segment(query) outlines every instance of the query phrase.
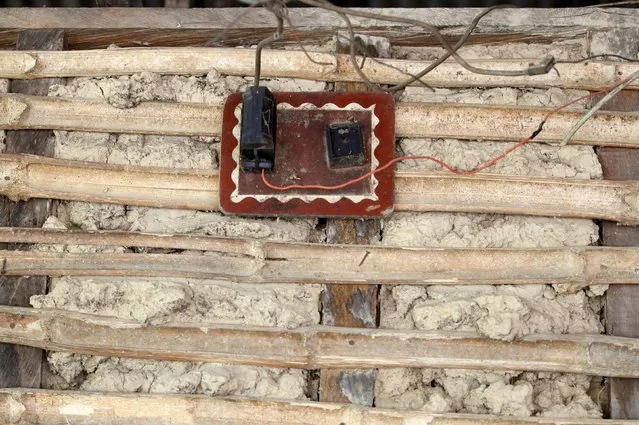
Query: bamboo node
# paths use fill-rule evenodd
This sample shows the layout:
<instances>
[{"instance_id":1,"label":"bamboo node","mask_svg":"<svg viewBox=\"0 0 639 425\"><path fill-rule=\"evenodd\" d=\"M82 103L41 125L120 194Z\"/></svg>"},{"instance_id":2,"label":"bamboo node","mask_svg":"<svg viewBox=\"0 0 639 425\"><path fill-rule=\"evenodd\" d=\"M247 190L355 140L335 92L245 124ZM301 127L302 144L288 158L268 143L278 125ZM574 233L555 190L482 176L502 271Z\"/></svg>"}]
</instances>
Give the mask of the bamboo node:
<instances>
[{"instance_id":1,"label":"bamboo node","mask_svg":"<svg viewBox=\"0 0 639 425\"><path fill-rule=\"evenodd\" d=\"M0 159L0 188L1 194L13 200L19 196L15 191L15 189L18 185L18 174L20 169L23 168L23 164L13 161Z\"/></svg>"},{"instance_id":2,"label":"bamboo node","mask_svg":"<svg viewBox=\"0 0 639 425\"><path fill-rule=\"evenodd\" d=\"M36 57L30 54L26 53L20 56L22 56L22 72L25 73L30 73L34 71L36 67L37 63L37 61Z\"/></svg>"},{"instance_id":3,"label":"bamboo node","mask_svg":"<svg viewBox=\"0 0 639 425\"><path fill-rule=\"evenodd\" d=\"M0 401L0 406L5 405L3 410L7 413L7 418L9 423L17 423L21 421L22 417L26 410L26 408L22 402L18 398L12 394L7 394L6 398L4 398L4 403ZM1 414L0 418L2 418Z\"/></svg>"},{"instance_id":4,"label":"bamboo node","mask_svg":"<svg viewBox=\"0 0 639 425\"><path fill-rule=\"evenodd\" d=\"M29 106L24 102L14 97L6 97L4 96L0 98L0 125L5 126L10 126L15 125L19 123L23 114Z\"/></svg>"}]
</instances>

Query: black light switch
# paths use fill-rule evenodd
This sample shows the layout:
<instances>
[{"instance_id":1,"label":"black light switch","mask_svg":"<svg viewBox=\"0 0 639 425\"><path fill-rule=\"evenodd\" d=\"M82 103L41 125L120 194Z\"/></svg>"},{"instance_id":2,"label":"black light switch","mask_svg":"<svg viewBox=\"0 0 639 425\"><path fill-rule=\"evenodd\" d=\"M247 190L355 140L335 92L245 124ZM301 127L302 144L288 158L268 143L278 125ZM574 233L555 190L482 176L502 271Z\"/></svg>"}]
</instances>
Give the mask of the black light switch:
<instances>
[{"instance_id":1,"label":"black light switch","mask_svg":"<svg viewBox=\"0 0 639 425\"><path fill-rule=\"evenodd\" d=\"M343 168L347 167L360 166L366 164L365 157L364 137L361 124L357 122L347 122L345 123L333 123L328 125L327 130L327 136L329 163L332 168Z\"/></svg>"}]
</instances>

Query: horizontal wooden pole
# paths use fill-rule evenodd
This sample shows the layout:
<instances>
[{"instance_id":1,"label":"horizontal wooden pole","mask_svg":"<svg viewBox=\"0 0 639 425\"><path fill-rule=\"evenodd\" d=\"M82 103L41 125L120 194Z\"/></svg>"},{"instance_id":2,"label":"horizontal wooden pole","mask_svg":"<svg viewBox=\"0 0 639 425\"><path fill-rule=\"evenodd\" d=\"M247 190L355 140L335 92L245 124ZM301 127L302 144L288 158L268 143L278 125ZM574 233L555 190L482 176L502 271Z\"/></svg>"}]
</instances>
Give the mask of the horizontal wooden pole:
<instances>
[{"instance_id":1,"label":"horizontal wooden pole","mask_svg":"<svg viewBox=\"0 0 639 425\"><path fill-rule=\"evenodd\" d=\"M151 8L129 10L114 8L91 9L63 8L30 9L26 8L7 8L0 15L0 47L13 47L18 33L24 29L64 28L71 49L104 48L112 44L131 47L143 45L158 46L205 46L213 39L224 45L246 45L255 44L273 33L275 22L271 13L263 8L245 8L185 9ZM638 15L635 9L593 8L539 9L513 9L496 10L482 19L468 44L476 44L549 42L582 37L590 31L614 28L636 28ZM309 7L291 9L288 14L296 29L286 28L284 43L313 42L333 36L336 31L344 29L343 21L334 13ZM458 8L453 10L440 8L410 9L367 9L384 14L413 18L440 28L448 35L459 35L482 9L476 8ZM351 18L355 31L361 34L375 35L389 38L392 45L440 45L436 37L420 28L404 24L361 18ZM451 43L457 40L451 36Z\"/></svg>"},{"instance_id":2,"label":"horizontal wooden pole","mask_svg":"<svg viewBox=\"0 0 639 425\"><path fill-rule=\"evenodd\" d=\"M395 211L440 211L477 212L589 218L616 221L626 224L639 224L639 182L629 181L577 180L553 178L530 178L488 175L468 176L428 172L411 173L397 172L395 182ZM218 211L218 178L216 170L187 170L115 165L53 159L27 155L1 154L0 159L0 194L14 200L26 200L32 198L47 198L144 206Z\"/></svg>"},{"instance_id":3,"label":"horizontal wooden pole","mask_svg":"<svg viewBox=\"0 0 639 425\"><path fill-rule=\"evenodd\" d=\"M103 230L89 231L72 229L68 230L43 228L13 227L0 227L0 243L31 244L66 245L113 246L162 248L166 249L210 251L228 254L237 254L249 256L257 256L260 250L264 250L263 246L273 243L254 239L223 237L195 234L179 234L132 232ZM304 244L294 244L297 245L304 246Z\"/></svg>"},{"instance_id":4,"label":"horizontal wooden pole","mask_svg":"<svg viewBox=\"0 0 639 425\"><path fill-rule=\"evenodd\" d=\"M188 103L144 102L132 109L121 109L113 107L101 100L70 98L43 97L12 94L0 94L0 128L9 129L32 129L77 130L99 132L113 132L167 135L217 135L221 134L222 106Z\"/></svg>"},{"instance_id":5,"label":"horizontal wooden pole","mask_svg":"<svg viewBox=\"0 0 639 425\"><path fill-rule=\"evenodd\" d=\"M78 130L82 131L174 135L220 135L222 127L222 105L156 102L144 102L132 109L117 109L102 100L29 96L14 94L0 94L0 128L10 130L31 129ZM457 104L397 103L395 137L452 138L474 140L518 140L531 134L550 110L545 108ZM639 113L617 112L604 112L594 115L576 134L570 143L604 146L639 147ZM561 140L572 125L581 118L583 112L560 112L550 118L535 141L544 142L556 142Z\"/></svg>"},{"instance_id":6,"label":"horizontal wooden pole","mask_svg":"<svg viewBox=\"0 0 639 425\"><path fill-rule=\"evenodd\" d=\"M350 404L322 403L307 401L291 401L260 399L211 397L207 395L181 394L111 393L22 389L2 389L0 393L0 421L17 425L33 425L89 423L96 425L155 425L169 420L174 425L209 425L213 423L229 425L244 425L258 420L260 424L300 425L300 417L306 425L346 424L351 425L508 425L638 425L639 420L625 420L536 417L522 417L449 413L433 414L417 411L374 408Z\"/></svg>"},{"instance_id":7,"label":"horizontal wooden pole","mask_svg":"<svg viewBox=\"0 0 639 425\"><path fill-rule=\"evenodd\" d=\"M397 172L395 182L395 201L396 211L422 211L473 212L603 219L633 225L639 224L639 182L629 181L585 180L554 178L497 176L493 175L471 176L458 176L451 174L412 172Z\"/></svg>"},{"instance_id":8,"label":"horizontal wooden pole","mask_svg":"<svg viewBox=\"0 0 639 425\"><path fill-rule=\"evenodd\" d=\"M0 251L4 275L36 275L182 277L228 280L238 282L263 283L417 284L571 284L578 288L596 284L639 284L636 266L639 262L639 248L592 247L545 249L443 249L289 243L192 235L160 235L102 231L96 232L51 230L31 228L0 228L0 243L17 243L137 246L210 251L204 262L201 255L169 254L94 253L68 253Z\"/></svg>"},{"instance_id":9,"label":"horizontal wooden pole","mask_svg":"<svg viewBox=\"0 0 639 425\"><path fill-rule=\"evenodd\" d=\"M395 129L396 137L416 138L448 138L466 140L480 140L519 141L533 132L549 111L547 108L485 105L453 104L397 103L395 113ZM576 133L570 143L587 145L635 148L639 147L639 113L617 112L597 113ZM575 111L557 113L547 120L542 131L533 141L553 143L562 140L571 127L583 116L584 112Z\"/></svg>"},{"instance_id":10,"label":"horizontal wooden pole","mask_svg":"<svg viewBox=\"0 0 639 425\"><path fill-rule=\"evenodd\" d=\"M114 203L153 207L177 208L207 210L218 210L218 185L217 170L182 170L176 169L103 164L87 162L61 160L29 155L11 154L2 154L0 158L0 194L13 199L48 198L80 201Z\"/></svg>"},{"instance_id":11,"label":"horizontal wooden pole","mask_svg":"<svg viewBox=\"0 0 639 425\"><path fill-rule=\"evenodd\" d=\"M172 324L149 326L132 321L59 310L46 310L0 306L0 342L39 347L47 350L72 352L81 354L163 360L192 361L311 369L330 368L420 367L495 370L520 370L577 373L600 376L639 377L639 339L594 335L530 335L512 342L487 339L472 333L458 332L340 328L319 326L293 329L198 324Z\"/></svg>"},{"instance_id":12,"label":"horizontal wooden pole","mask_svg":"<svg viewBox=\"0 0 639 425\"><path fill-rule=\"evenodd\" d=\"M229 23L234 22L234 28L251 29L275 29L275 20L270 12L262 8L244 9L229 8L193 9L179 9L149 8L145 10L121 8L98 9L76 8L6 8L0 16L0 29L130 29L198 29L213 30L228 29ZM553 27L558 32L580 27L584 29L635 28L639 15L639 10L629 9L575 7L577 8L556 8L534 9L518 8L497 10L487 15L479 22L478 29L486 30L497 27L503 30L516 31L530 30L530 22L539 22L539 28ZM409 12L411 18L439 27L460 27L469 25L482 8L439 8L419 9L389 8L379 9L359 9L388 15L405 17ZM312 29L344 27L337 15L332 12L309 7L292 9L287 12L296 27ZM416 32L424 32L404 23L394 23L362 18L353 18L353 26L360 28L392 27L404 30L412 29Z\"/></svg>"},{"instance_id":13,"label":"horizontal wooden pole","mask_svg":"<svg viewBox=\"0 0 639 425\"><path fill-rule=\"evenodd\" d=\"M168 254L98 253L72 253L0 251L3 266L2 274L10 276L34 275L55 276L128 276L218 279L249 283L430 284L571 284L578 288L596 284L639 284L639 273L635 272L639 260L639 250L635 248L485 249L441 249L277 243L230 239L226 241L219 239L211 243L205 241L199 248L196 239L182 245L198 250L211 245L217 245L204 259L199 255ZM167 246L168 239L160 237L157 245ZM101 243L101 239L94 239L92 243ZM57 239L64 240L64 234Z\"/></svg>"},{"instance_id":14,"label":"horizontal wooden pole","mask_svg":"<svg viewBox=\"0 0 639 425\"><path fill-rule=\"evenodd\" d=\"M143 28L162 29L186 28L215 29L226 29L230 22L235 22L234 28L255 29L260 28L275 29L275 20L270 12L262 8L246 9L226 8L204 9L175 9L151 8L144 10L121 8L97 9L65 8L28 9L22 8L6 8L0 16L0 29L55 29L59 28L80 29L139 29ZM594 29L608 29L612 26L620 28L634 28L639 18L639 11L632 9L574 7L570 8L527 9L519 8L497 10L484 17L477 28L501 27L512 31L530 29L530 21L539 22L540 27L549 24L558 29L572 29L576 26ZM440 27L467 26L483 8L461 8L452 10L447 8L431 8L427 9L410 9L411 18ZM296 27L316 28L342 26L335 13L310 7L287 11ZM353 18L353 26L370 27L389 26L387 22L361 18ZM364 10L394 16L406 17L407 9L397 8L373 9L369 8ZM412 25L393 22L392 27L407 29Z\"/></svg>"},{"instance_id":15,"label":"horizontal wooden pole","mask_svg":"<svg viewBox=\"0 0 639 425\"><path fill-rule=\"evenodd\" d=\"M255 49L219 48L130 48L125 49L50 52L46 51L0 51L0 78L27 79L50 77L91 77L125 75L144 72L174 75L205 75L213 69L224 75L248 76L254 73ZM556 65L557 70L544 75L515 77L503 77L471 73L454 61L446 61L421 79L426 84L437 87L553 87L597 90L611 85L630 75L638 69L639 65L613 62L560 63ZM283 77L335 82L340 81L361 81L359 76L347 55L337 55L326 53L309 53L315 62L309 60L304 52L287 50L265 50L262 54L261 74L263 78ZM372 82L383 84L397 84L406 80L406 74L416 74L432 62L389 59L367 60L362 70ZM531 60L479 60L470 62L475 66L486 69L514 70L527 68ZM639 82L634 81L628 88L639 88ZM362 63L362 58L358 56L358 63Z\"/></svg>"}]
</instances>

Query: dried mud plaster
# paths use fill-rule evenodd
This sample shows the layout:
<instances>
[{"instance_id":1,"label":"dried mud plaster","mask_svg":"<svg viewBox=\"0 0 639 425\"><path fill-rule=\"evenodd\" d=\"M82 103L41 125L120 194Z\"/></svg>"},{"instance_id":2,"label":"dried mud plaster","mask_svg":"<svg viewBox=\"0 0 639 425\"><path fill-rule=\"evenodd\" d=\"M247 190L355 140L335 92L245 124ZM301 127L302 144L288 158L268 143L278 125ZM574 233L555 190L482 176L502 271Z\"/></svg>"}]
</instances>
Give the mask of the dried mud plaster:
<instances>
[{"instance_id":1,"label":"dried mud plaster","mask_svg":"<svg viewBox=\"0 0 639 425\"><path fill-rule=\"evenodd\" d=\"M532 333L602 333L601 317L603 301L601 294L605 288L594 288L574 293L563 293L563 289L537 285L525 286L504 285L500 286L384 286L381 293L380 327L406 329L474 331L491 338L510 340ZM376 405L382 407L411 408L437 412L448 411L513 415L587 416L598 417L602 414L599 406L587 393L602 383L600 379L566 374L498 373L426 369L420 370L396 369L380 371L376 383ZM396 214L386 222L382 244L389 245L443 247L523 247L582 246L594 243L598 238L598 227L588 220L472 214L447 214L443 213L413 214Z\"/></svg>"},{"instance_id":2,"label":"dried mud plaster","mask_svg":"<svg viewBox=\"0 0 639 425\"><path fill-rule=\"evenodd\" d=\"M184 279L54 278L51 293L31 299L36 308L53 307L135 319L142 323L163 323L171 320L293 327L318 323L320 286L254 286ZM602 332L600 317L603 287L574 293L550 286L500 287L387 286L380 293L382 327L472 330L493 338L508 340L533 332ZM498 373L475 371L419 369L379 370L375 384L375 406L418 409L434 412L464 412L575 417L601 417L598 399L601 381L584 376L520 372ZM306 398L309 378L303 371L193 363L148 361L48 353L52 387L115 391L188 392L282 398ZM399 213L385 220L380 244L433 247L507 247L582 246L597 243L598 230L592 221L584 220L475 214ZM48 221L48 226L207 234L293 241L324 242L326 235L316 229L316 220L241 219L214 213L67 202L60 206L57 219ZM217 138L160 137L70 132L56 132L56 157L114 163L191 168L217 168ZM146 74L115 78L77 79L51 89L50 95L103 98L115 107L126 108L147 100L222 104L227 95L247 87L251 78L223 77L212 71L207 77L169 77ZM601 179L601 168L591 147L569 146L561 149L541 144L531 144L498 164L491 173ZM555 106L582 94L577 91L498 88L490 89L429 90L415 85L402 94L405 101ZM457 167L473 168L511 145L505 143L415 139L399 141L398 149L408 154L435 155ZM577 59L586 56L585 42L575 40L547 45L467 46L460 51L466 58L542 58L547 52L564 59ZM281 79L264 82L274 90L309 91L327 89L326 83ZM442 52L438 48L393 48L393 57L431 59ZM406 162L400 169L433 169L431 164ZM78 250L84 247L54 247L59 250Z\"/></svg>"},{"instance_id":3,"label":"dried mud plaster","mask_svg":"<svg viewBox=\"0 0 639 425\"><path fill-rule=\"evenodd\" d=\"M171 321L218 323L284 327L289 328L320 323L318 303L321 287L317 285L251 285L192 279L65 278L53 279L48 295L32 297L31 303L38 308L57 308L132 319L148 325ZM49 385L55 388L69 388L97 391L204 393L214 395L235 395L292 399L307 398L307 375L305 371L183 362L159 362L89 356L48 352L48 363L52 373ZM242 219L209 212L145 208L77 202L63 202L58 209L58 216L47 221L46 227L121 230L172 233L191 233L304 242L322 239L315 230L316 220L307 219ZM214 138L167 137L73 132L56 132L56 157L107 163L182 168L217 168L218 141ZM230 93L244 89L251 81L240 77L222 77L213 72L205 77L163 77L152 74L137 74L129 77L69 80L67 86L53 86L49 95L106 99L112 106L122 108L133 107L142 101L200 102L221 104ZM282 79L266 82L273 90L324 90L325 83ZM59 246L46 249L80 252L87 250L126 252L126 247L92 247Z\"/></svg>"},{"instance_id":4,"label":"dried mud plaster","mask_svg":"<svg viewBox=\"0 0 639 425\"><path fill-rule=\"evenodd\" d=\"M601 317L605 287L595 287L576 292L564 287L503 285L495 286L384 286L380 294L380 326L385 328L474 331L491 338L510 340L532 333L602 333L603 327ZM424 410L430 412L459 412L507 415L536 415L562 417L601 417L600 401L602 382L600 378L568 374L533 373L520 371L505 373L443 369L390 369L378 371L375 388L375 405L381 407ZM474 214L420 213L395 214L384 222L382 244L394 246L504 248L584 246L598 242L598 227L590 220ZM557 147L534 143L516 151L490 169L490 173L594 179L602 178L602 170L592 147L578 146ZM574 90L497 88L491 89L435 89L413 86L402 92L402 101L489 104L555 107L586 93ZM476 168L509 148L512 143L425 139L404 139L399 142L397 150L406 155L432 155L457 168L466 170ZM567 41L546 46L532 45L470 46L459 49L462 56L475 59L524 58L537 59L551 53L558 59L578 59L588 55L585 41ZM436 48L400 48L394 49L394 56L409 59L432 59L442 51ZM437 170L438 166L427 162L406 161L397 168L404 170ZM578 110L588 106L583 102L572 106Z\"/></svg>"},{"instance_id":5,"label":"dried mud plaster","mask_svg":"<svg viewBox=\"0 0 639 425\"><path fill-rule=\"evenodd\" d=\"M54 375L53 387L63 389L70 388L89 391L132 392L176 393L202 393L214 396L237 396L294 399L304 399L307 375L304 371L241 366L220 365L216 364L158 361L109 358L49 352L47 358L49 366Z\"/></svg>"},{"instance_id":6,"label":"dried mud plaster","mask_svg":"<svg viewBox=\"0 0 639 425\"><path fill-rule=\"evenodd\" d=\"M602 171L593 147L589 146L568 146L560 147L539 143L531 143L518 149L490 168L489 172L497 174L581 178L602 178ZM476 89L436 89L432 91L422 87L408 87L403 94L402 100L413 102L482 104L557 107L588 92L555 88L543 90L537 89L496 88L484 90ZM483 141L462 141L447 139L402 139L398 145L398 150L404 155L427 155L437 157L455 168L462 170L470 170L484 164L514 145L514 143ZM441 170L441 166L429 161L405 161L397 167L401 170L419 171L430 170ZM518 129L513 129L514 133L520 132L522 138L529 136L532 129ZM585 101L572 106L577 110L583 109Z\"/></svg>"}]
</instances>

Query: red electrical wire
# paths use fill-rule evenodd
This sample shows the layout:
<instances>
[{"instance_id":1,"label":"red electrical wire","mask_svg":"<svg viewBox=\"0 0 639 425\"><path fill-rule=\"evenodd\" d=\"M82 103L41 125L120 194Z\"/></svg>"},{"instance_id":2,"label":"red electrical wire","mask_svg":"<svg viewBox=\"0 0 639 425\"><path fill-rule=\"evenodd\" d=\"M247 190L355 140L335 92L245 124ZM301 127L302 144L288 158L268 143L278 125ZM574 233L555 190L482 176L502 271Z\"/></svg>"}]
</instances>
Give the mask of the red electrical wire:
<instances>
[{"instance_id":1,"label":"red electrical wire","mask_svg":"<svg viewBox=\"0 0 639 425\"><path fill-rule=\"evenodd\" d=\"M430 156L406 156L396 157L387 163L357 178L348 181L342 184L333 186L315 185L298 185L278 186L271 183L267 180L265 170L262 170L262 181L268 188L278 191L285 191L295 189L339 190L357 183L366 179L390 167L398 162L406 160L429 160L438 164L450 172L459 175L471 175L476 174L489 168L508 155L526 144L536 137L542 130L545 123L551 116L564 109L582 100L606 93L623 84L629 80L632 76L614 85L597 92L592 93L582 96L553 109L546 114L538 127L530 136L523 139L513 146L501 154L482 165L472 170L466 171L461 171L454 168L440 159Z\"/></svg>"}]
</instances>

